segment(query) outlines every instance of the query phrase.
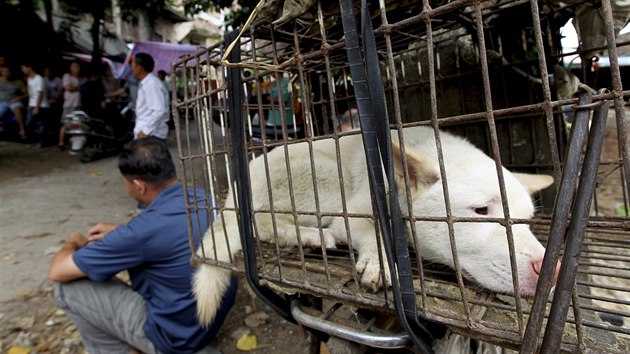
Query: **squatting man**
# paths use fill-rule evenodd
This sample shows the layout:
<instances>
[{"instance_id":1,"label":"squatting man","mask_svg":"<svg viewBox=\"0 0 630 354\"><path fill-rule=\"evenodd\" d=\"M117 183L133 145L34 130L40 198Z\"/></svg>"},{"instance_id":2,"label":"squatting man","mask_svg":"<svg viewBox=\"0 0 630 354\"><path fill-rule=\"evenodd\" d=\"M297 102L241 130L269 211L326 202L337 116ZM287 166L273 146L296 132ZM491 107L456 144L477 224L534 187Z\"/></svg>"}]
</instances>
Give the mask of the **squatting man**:
<instances>
[{"instance_id":1,"label":"squatting man","mask_svg":"<svg viewBox=\"0 0 630 354\"><path fill-rule=\"evenodd\" d=\"M125 191L137 202L147 206L142 212L127 223L119 225L100 223L88 230L87 237L75 231L66 240L61 250L53 256L48 275L55 282L54 291L57 303L74 323L80 333L86 349L90 354L167 353L181 354L198 353L210 354L218 352L210 346L234 302L237 286L236 277L231 277L229 289L222 298L221 307L213 321L207 326L201 326L196 317L196 303L191 290L191 281L194 268L190 264L191 251L189 244L184 189L177 178L174 164L165 143L157 139L147 138L133 141L123 149L118 164ZM198 215L193 215L199 222L192 223L194 233L208 229L208 219L203 207ZM125 269L129 273L130 286L115 276ZM197 200L204 200L202 190L196 190ZM193 190L189 188L189 200L195 200Z\"/></svg>"}]
</instances>

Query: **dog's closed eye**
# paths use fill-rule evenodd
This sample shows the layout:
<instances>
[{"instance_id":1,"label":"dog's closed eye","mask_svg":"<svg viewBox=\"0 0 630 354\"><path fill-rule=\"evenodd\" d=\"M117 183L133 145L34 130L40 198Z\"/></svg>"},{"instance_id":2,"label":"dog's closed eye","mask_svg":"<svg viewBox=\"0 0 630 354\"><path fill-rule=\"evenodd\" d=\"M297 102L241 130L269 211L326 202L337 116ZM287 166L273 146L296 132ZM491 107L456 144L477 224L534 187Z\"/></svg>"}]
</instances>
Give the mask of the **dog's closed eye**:
<instances>
[{"instance_id":1,"label":"dog's closed eye","mask_svg":"<svg viewBox=\"0 0 630 354\"><path fill-rule=\"evenodd\" d=\"M488 207L486 206L482 207L477 207L473 208L474 212L479 215L488 215Z\"/></svg>"}]
</instances>

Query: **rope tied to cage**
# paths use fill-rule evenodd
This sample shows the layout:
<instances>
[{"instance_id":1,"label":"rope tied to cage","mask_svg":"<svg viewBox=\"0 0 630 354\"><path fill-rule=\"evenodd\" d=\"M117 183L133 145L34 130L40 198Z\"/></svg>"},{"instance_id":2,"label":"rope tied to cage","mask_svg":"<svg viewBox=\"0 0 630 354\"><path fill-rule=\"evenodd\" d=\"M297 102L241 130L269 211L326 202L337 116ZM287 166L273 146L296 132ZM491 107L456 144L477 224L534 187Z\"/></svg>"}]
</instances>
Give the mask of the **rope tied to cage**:
<instances>
[{"instance_id":1,"label":"rope tied to cage","mask_svg":"<svg viewBox=\"0 0 630 354\"><path fill-rule=\"evenodd\" d=\"M261 62L252 62L254 61L233 63L228 60L228 57L233 50L235 45L240 42L240 39L248 28L249 29L251 25L265 6L266 6L267 0L260 0L251 13L236 37L230 43L227 47L225 52L220 60L221 64L227 67L237 67L253 69L265 69L271 71L285 71L277 64L272 64Z\"/></svg>"},{"instance_id":2,"label":"rope tied to cage","mask_svg":"<svg viewBox=\"0 0 630 354\"><path fill-rule=\"evenodd\" d=\"M599 107L605 103L605 99L600 101L598 101L585 104L575 104L571 106L571 110L576 111L586 109L595 109ZM594 90L587 85L581 83L578 87L588 94L591 101L593 98ZM596 93L599 95L603 95L610 92L608 89L602 88Z\"/></svg>"}]
</instances>

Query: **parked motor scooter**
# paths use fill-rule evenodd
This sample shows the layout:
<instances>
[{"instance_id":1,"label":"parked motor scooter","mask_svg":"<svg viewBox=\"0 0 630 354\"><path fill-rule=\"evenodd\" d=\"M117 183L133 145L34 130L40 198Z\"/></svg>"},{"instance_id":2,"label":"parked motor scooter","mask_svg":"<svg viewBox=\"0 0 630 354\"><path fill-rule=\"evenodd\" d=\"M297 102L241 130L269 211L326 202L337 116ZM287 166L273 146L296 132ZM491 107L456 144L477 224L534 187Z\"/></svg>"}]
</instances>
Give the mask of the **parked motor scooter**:
<instances>
[{"instance_id":1,"label":"parked motor scooter","mask_svg":"<svg viewBox=\"0 0 630 354\"><path fill-rule=\"evenodd\" d=\"M102 119L89 116L86 112L79 110L74 111L64 117L63 122L65 129L65 136L69 138L71 146L69 153L76 156L78 160L84 163L92 161L95 159L115 154L119 152L124 145L133 139L133 129L134 123L133 110L129 105L125 105L122 109L107 109L106 111L111 113L104 114ZM109 107L115 103L108 102Z\"/></svg>"}]
</instances>

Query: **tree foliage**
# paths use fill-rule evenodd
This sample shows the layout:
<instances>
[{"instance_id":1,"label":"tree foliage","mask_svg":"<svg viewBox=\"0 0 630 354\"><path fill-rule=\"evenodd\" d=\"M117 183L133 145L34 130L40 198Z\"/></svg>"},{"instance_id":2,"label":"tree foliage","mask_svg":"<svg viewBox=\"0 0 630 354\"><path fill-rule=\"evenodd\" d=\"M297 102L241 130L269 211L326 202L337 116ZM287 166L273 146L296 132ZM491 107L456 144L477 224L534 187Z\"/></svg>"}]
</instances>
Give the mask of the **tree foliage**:
<instances>
[{"instance_id":1,"label":"tree foliage","mask_svg":"<svg viewBox=\"0 0 630 354\"><path fill-rule=\"evenodd\" d=\"M80 0L63 0L64 3L77 12L91 13L93 17L93 23L91 27L91 35L93 43L92 58L92 63L96 64L100 64L102 56L100 44L100 23L104 18L107 7L112 5L111 4L110 0L93 0L88 2Z\"/></svg>"},{"instance_id":2,"label":"tree foliage","mask_svg":"<svg viewBox=\"0 0 630 354\"><path fill-rule=\"evenodd\" d=\"M238 3L239 7L235 10L228 13L225 17L225 22L235 28L240 26L244 24L247 20L250 14L259 2L258 0L240 0Z\"/></svg>"},{"instance_id":3,"label":"tree foliage","mask_svg":"<svg viewBox=\"0 0 630 354\"><path fill-rule=\"evenodd\" d=\"M235 6L235 0L184 0L183 4L186 15L193 15L202 11L211 10L231 9L225 16L225 26L230 25L235 28L245 23L249 15L257 4L259 0L236 0L237 6Z\"/></svg>"},{"instance_id":4,"label":"tree foliage","mask_svg":"<svg viewBox=\"0 0 630 354\"><path fill-rule=\"evenodd\" d=\"M137 16L140 13L144 13L151 22L167 11L170 6L170 1L166 0L119 0L119 4L122 12L123 19L130 22L136 22Z\"/></svg>"},{"instance_id":5,"label":"tree foliage","mask_svg":"<svg viewBox=\"0 0 630 354\"><path fill-rule=\"evenodd\" d=\"M226 15L226 25L231 25L236 28L241 25L246 21L249 14L257 4L259 0L237 0L238 5L235 7L235 0L182 0L185 15L191 16L204 11L211 10L218 11L224 9L232 9ZM158 18L172 3L168 0L120 0L120 4L123 11L123 16L128 20L134 20L137 13L142 12L146 13L149 18Z\"/></svg>"}]
</instances>

